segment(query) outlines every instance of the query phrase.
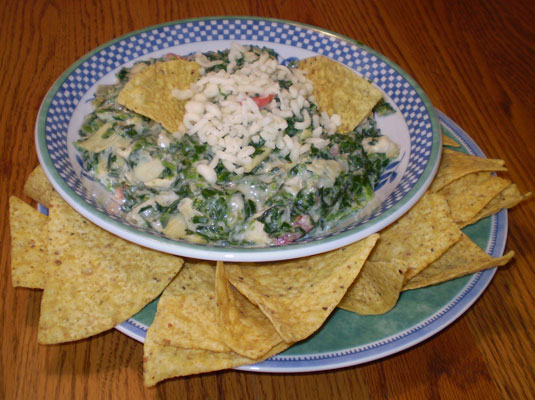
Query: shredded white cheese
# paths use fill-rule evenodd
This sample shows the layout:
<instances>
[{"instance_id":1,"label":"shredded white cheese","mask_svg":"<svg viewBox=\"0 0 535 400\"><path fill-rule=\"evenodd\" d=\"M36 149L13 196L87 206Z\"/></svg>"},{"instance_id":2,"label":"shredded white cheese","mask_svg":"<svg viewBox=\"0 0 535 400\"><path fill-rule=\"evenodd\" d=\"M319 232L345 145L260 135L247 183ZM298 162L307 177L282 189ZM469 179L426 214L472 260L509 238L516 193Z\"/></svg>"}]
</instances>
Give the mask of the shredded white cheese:
<instances>
[{"instance_id":1,"label":"shredded white cheese","mask_svg":"<svg viewBox=\"0 0 535 400\"><path fill-rule=\"evenodd\" d=\"M233 43L229 53L229 63L226 69L208 73L203 76L186 91L173 91L173 95L180 99L188 98L185 108L185 115L177 136L196 134L202 143L206 143L212 148L217 163L197 165L197 172L209 182L215 183L215 173L210 172L220 160L229 171L239 174L250 171L257 162L253 156L256 148L251 145L263 140L265 149L278 149L282 158L288 156L292 162L298 161L302 154L310 151L311 145L322 148L329 142L319 137L324 131L333 134L341 123L340 117L335 115L330 117L324 112L320 118L312 118L307 111L313 101L313 85L300 70L287 68L264 53L259 57L246 46ZM303 144L295 137L288 136L285 132L288 126L286 118L296 118L295 128L303 131L310 128L310 138ZM206 68L216 64L210 62L203 54L198 54L195 59L201 66ZM281 89L278 81L291 81L289 89ZM244 58L245 64L238 69L237 61ZM275 95L280 101L274 101Z\"/></svg>"}]
</instances>

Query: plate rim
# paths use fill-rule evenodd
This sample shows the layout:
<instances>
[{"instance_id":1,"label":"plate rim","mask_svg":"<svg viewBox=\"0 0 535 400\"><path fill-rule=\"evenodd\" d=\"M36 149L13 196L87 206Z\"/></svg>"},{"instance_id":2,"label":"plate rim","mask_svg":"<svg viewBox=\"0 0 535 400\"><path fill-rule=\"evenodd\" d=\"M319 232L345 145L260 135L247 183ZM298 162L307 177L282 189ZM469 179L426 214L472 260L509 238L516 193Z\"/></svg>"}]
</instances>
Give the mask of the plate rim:
<instances>
[{"instance_id":1,"label":"plate rim","mask_svg":"<svg viewBox=\"0 0 535 400\"><path fill-rule=\"evenodd\" d=\"M352 243L380 230L395 221L410 209L428 188L437 171L441 156L441 144L440 123L431 102L419 84L405 71L393 61L359 41L322 28L298 22L281 19L243 16L218 16L193 18L166 22L150 26L126 33L107 42L86 53L65 70L48 91L39 109L35 127L35 141L39 160L47 177L61 197L78 212L102 228L125 239L146 247L171 254L200 259L245 262L258 262L297 258L329 251ZM202 246L184 241L178 241L141 231L115 220L91 206L67 185L54 166L47 147L45 130L46 120L53 98L70 74L92 56L122 40L162 27L212 20L246 20L275 22L308 29L326 35L332 36L349 44L357 46L381 60L391 67L406 80L421 99L429 116L433 138L429 160L420 178L400 200L383 214L357 227L333 236L306 243L295 243L284 246L276 246L260 248L242 248L208 245Z\"/></svg>"}]
</instances>

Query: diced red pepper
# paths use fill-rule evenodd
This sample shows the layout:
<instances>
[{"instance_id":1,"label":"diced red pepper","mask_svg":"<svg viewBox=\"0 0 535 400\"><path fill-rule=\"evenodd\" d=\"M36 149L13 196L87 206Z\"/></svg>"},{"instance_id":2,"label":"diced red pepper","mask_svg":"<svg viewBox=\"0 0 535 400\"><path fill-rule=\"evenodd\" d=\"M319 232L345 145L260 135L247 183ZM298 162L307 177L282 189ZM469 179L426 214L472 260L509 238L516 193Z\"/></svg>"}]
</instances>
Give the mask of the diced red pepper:
<instances>
[{"instance_id":1,"label":"diced red pepper","mask_svg":"<svg viewBox=\"0 0 535 400\"><path fill-rule=\"evenodd\" d=\"M330 154L334 157L337 157L339 154L340 149L338 144L334 144L331 148L330 150Z\"/></svg>"},{"instance_id":2,"label":"diced red pepper","mask_svg":"<svg viewBox=\"0 0 535 400\"><path fill-rule=\"evenodd\" d=\"M295 232L297 233L291 233L285 234L275 239L274 238L273 244L276 245L284 245L292 242L304 235L301 233Z\"/></svg>"},{"instance_id":3,"label":"diced red pepper","mask_svg":"<svg viewBox=\"0 0 535 400\"><path fill-rule=\"evenodd\" d=\"M122 188L120 187L116 187L114 193L114 198L120 203L124 202L125 200L124 194Z\"/></svg>"},{"instance_id":4,"label":"diced red pepper","mask_svg":"<svg viewBox=\"0 0 535 400\"><path fill-rule=\"evenodd\" d=\"M269 94L271 95L263 96L257 96L252 98L252 100L256 103L259 108L262 108L269 104L273 99L274 98L274 94Z\"/></svg>"},{"instance_id":5,"label":"diced red pepper","mask_svg":"<svg viewBox=\"0 0 535 400\"><path fill-rule=\"evenodd\" d=\"M164 58L165 61L168 61L181 58L179 55L172 53L167 53Z\"/></svg>"},{"instance_id":6,"label":"diced red pepper","mask_svg":"<svg viewBox=\"0 0 535 400\"><path fill-rule=\"evenodd\" d=\"M293 226L297 226L304 230L305 232L309 232L314 226L313 222L310 216L305 214L303 214L298 216L292 224Z\"/></svg>"}]
</instances>

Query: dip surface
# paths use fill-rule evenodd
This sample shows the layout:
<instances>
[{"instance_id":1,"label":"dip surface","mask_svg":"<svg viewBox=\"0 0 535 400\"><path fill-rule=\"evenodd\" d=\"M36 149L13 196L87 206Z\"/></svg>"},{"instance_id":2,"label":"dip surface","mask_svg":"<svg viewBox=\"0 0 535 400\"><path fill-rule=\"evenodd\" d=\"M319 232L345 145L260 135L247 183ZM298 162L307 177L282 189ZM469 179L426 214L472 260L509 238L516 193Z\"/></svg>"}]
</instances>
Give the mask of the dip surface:
<instances>
[{"instance_id":1,"label":"dip surface","mask_svg":"<svg viewBox=\"0 0 535 400\"><path fill-rule=\"evenodd\" d=\"M233 44L229 50L194 55L190 58L200 65L200 78L186 90L173 90L174 97L185 102L185 114L179 130L170 133L159 123L132 111L116 102L118 95L130 78L161 59L144 61L117 73L118 83L98 88L94 104L95 110L86 119L80 130L80 138L75 144L81 155L86 173L112 195L125 219L136 225L159 232L171 238L223 245L227 244L262 247L290 243L306 235L318 234L361 209L373 199L373 190L385 168L398 155L398 146L377 130L373 114L369 116L350 132L338 132L341 117L318 111L313 85L304 72L294 67L279 64L277 53L269 49Z\"/></svg>"}]
</instances>

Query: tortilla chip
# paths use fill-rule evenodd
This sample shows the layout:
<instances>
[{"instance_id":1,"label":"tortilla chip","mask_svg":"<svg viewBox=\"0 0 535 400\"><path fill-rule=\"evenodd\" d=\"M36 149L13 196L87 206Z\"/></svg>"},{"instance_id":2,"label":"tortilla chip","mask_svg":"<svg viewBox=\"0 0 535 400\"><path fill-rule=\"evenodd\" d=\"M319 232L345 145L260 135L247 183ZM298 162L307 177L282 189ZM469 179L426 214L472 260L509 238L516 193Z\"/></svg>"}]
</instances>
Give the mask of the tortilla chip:
<instances>
[{"instance_id":1,"label":"tortilla chip","mask_svg":"<svg viewBox=\"0 0 535 400\"><path fill-rule=\"evenodd\" d=\"M225 267L222 262L218 262L216 270L216 280L217 316L219 331L224 342L235 352L241 355L252 359L256 359L262 356L275 346L281 343L282 339L269 320L256 305L252 304L249 300L231 285L226 276Z\"/></svg>"},{"instance_id":2,"label":"tortilla chip","mask_svg":"<svg viewBox=\"0 0 535 400\"><path fill-rule=\"evenodd\" d=\"M220 335L216 317L215 268L213 263L194 260L186 260L182 270L169 286L165 290L159 301L156 316L151 326L154 343L179 347L200 349L218 352L230 351L229 347L224 343Z\"/></svg>"},{"instance_id":3,"label":"tortilla chip","mask_svg":"<svg viewBox=\"0 0 535 400\"><path fill-rule=\"evenodd\" d=\"M463 233L461 239L436 261L417 275L411 279L403 286L403 290L415 289L428 286L433 285L490 268L502 266L506 264L515 255L512 250L502 257L494 258L489 255L473 242L468 236Z\"/></svg>"},{"instance_id":4,"label":"tortilla chip","mask_svg":"<svg viewBox=\"0 0 535 400\"><path fill-rule=\"evenodd\" d=\"M472 219L498 194L511 184L509 180L498 177L489 172L478 172L469 174L458 179L445 186L438 192L445 197L450 207L452 219L461 227L465 226L468 222Z\"/></svg>"},{"instance_id":5,"label":"tortilla chip","mask_svg":"<svg viewBox=\"0 0 535 400\"><path fill-rule=\"evenodd\" d=\"M476 215L471 219L465 223L465 226L472 224L480 220L496 213L504 208L511 208L523 201L533 197L531 192L524 194L521 193L516 184L511 184L496 196Z\"/></svg>"},{"instance_id":6,"label":"tortilla chip","mask_svg":"<svg viewBox=\"0 0 535 400\"><path fill-rule=\"evenodd\" d=\"M375 234L365 239L346 247L326 253L299 259L260 264L243 263L237 264L226 264L225 269L228 279L239 291L260 308L273 324L285 342L296 342L309 336L321 326L342 298L360 271L379 235Z\"/></svg>"},{"instance_id":7,"label":"tortilla chip","mask_svg":"<svg viewBox=\"0 0 535 400\"><path fill-rule=\"evenodd\" d=\"M174 89L183 90L189 88L190 84L196 81L199 76L199 66L196 62L179 59L176 59L164 62L158 62L147 67L132 77L121 91L117 99L118 103L161 124L166 129L172 133L177 131L183 119L186 101L178 100L172 93Z\"/></svg>"},{"instance_id":8,"label":"tortilla chip","mask_svg":"<svg viewBox=\"0 0 535 400\"><path fill-rule=\"evenodd\" d=\"M48 180L41 166L39 164L32 172L28 178L26 182L23 190L24 194L46 207L49 207L51 198L54 190L51 184Z\"/></svg>"},{"instance_id":9,"label":"tortilla chip","mask_svg":"<svg viewBox=\"0 0 535 400\"><path fill-rule=\"evenodd\" d=\"M307 78L311 80L314 86L313 92L319 107L320 111L326 111L329 115L338 114L341 118L342 124L339 128L339 132L348 132L353 130L365 117L369 115L373 108L382 97L382 93L366 79L358 75L353 71L339 63L324 56L317 56L301 60L297 67L307 72Z\"/></svg>"},{"instance_id":10,"label":"tortilla chip","mask_svg":"<svg viewBox=\"0 0 535 400\"><path fill-rule=\"evenodd\" d=\"M112 328L136 313L160 294L182 267L183 260L178 257L162 253L139 246L119 238L93 224L77 213L55 193L50 204L48 254L49 265L47 270L44 294L42 298L38 337L39 343L48 344L77 340L94 335Z\"/></svg>"},{"instance_id":11,"label":"tortilla chip","mask_svg":"<svg viewBox=\"0 0 535 400\"><path fill-rule=\"evenodd\" d=\"M349 289L337 307L363 315L376 315L383 314L391 310L397 303L403 285L408 264L401 260L394 259L389 261L376 261L378 262L367 261L364 265L359 275Z\"/></svg>"},{"instance_id":12,"label":"tortilla chip","mask_svg":"<svg viewBox=\"0 0 535 400\"><path fill-rule=\"evenodd\" d=\"M45 280L45 272L47 265L47 226L48 218L15 196L10 196L9 201L9 208L11 239L11 267L12 283L14 287L44 288Z\"/></svg>"},{"instance_id":13,"label":"tortilla chip","mask_svg":"<svg viewBox=\"0 0 535 400\"><path fill-rule=\"evenodd\" d=\"M290 345L283 342L269 351L269 353L258 359L252 359L241 356L233 352L213 352L205 350L193 349L189 349L178 347L161 345L156 343L153 338L154 331L151 326L147 333L144 345L144 355L143 359L144 375L144 385L150 387L165 379L226 369L260 362L287 349Z\"/></svg>"},{"instance_id":14,"label":"tortilla chip","mask_svg":"<svg viewBox=\"0 0 535 400\"><path fill-rule=\"evenodd\" d=\"M219 335L216 319L215 280L215 271L212 263L189 260L181 272L162 294L154 321L148 330L144 346L144 378L146 386L152 386L163 379L219 370L259 362L286 349L291 345L279 339L278 343L265 351L257 358L246 357L236 353L223 343L223 339ZM209 346L217 347L217 351L206 350Z\"/></svg>"},{"instance_id":15,"label":"tortilla chip","mask_svg":"<svg viewBox=\"0 0 535 400\"><path fill-rule=\"evenodd\" d=\"M433 193L426 193L407 214L381 232L381 237L370 256L369 261L389 261L393 259L399 259L409 263L405 278L408 280L438 258L450 247L460 239L461 233L460 229L453 221L450 216L449 207L446 200L442 195Z\"/></svg>"},{"instance_id":16,"label":"tortilla chip","mask_svg":"<svg viewBox=\"0 0 535 400\"><path fill-rule=\"evenodd\" d=\"M488 159L466 154L446 148L444 148L442 154L441 162L436 176L429 189L430 192L437 192L445 186L457 179L474 172L487 171L506 171L503 160L495 159Z\"/></svg>"},{"instance_id":17,"label":"tortilla chip","mask_svg":"<svg viewBox=\"0 0 535 400\"><path fill-rule=\"evenodd\" d=\"M460 147L460 144L455 140L444 134L442 134L442 142L443 146L458 147Z\"/></svg>"}]
</instances>

